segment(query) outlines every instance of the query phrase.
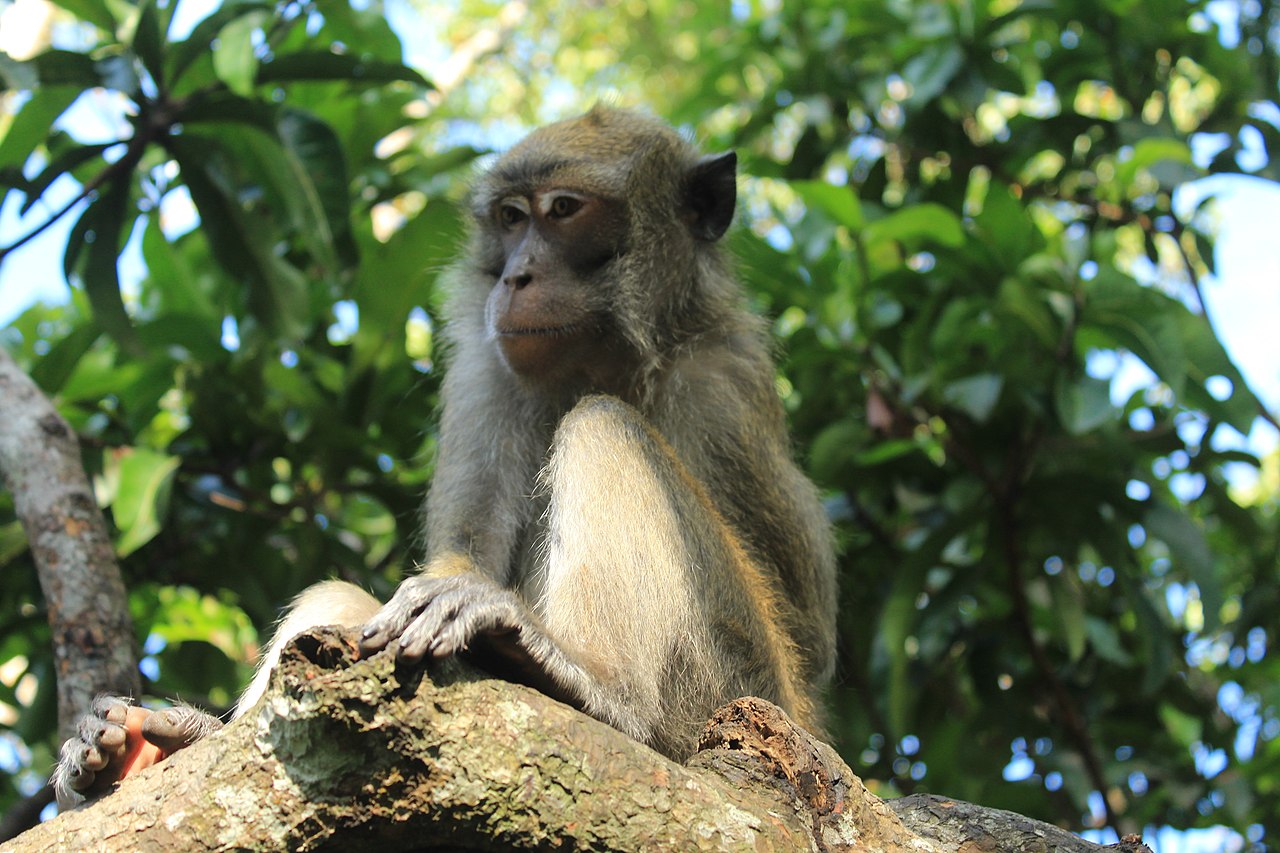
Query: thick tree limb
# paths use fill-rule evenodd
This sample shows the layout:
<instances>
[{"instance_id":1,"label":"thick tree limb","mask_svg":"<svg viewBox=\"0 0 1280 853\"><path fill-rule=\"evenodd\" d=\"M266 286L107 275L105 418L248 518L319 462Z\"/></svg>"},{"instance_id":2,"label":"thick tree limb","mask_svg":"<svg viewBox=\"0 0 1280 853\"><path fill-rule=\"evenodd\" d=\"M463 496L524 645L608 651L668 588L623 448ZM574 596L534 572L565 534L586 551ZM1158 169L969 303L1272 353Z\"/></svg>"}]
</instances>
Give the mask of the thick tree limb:
<instances>
[{"instance_id":1,"label":"thick tree limb","mask_svg":"<svg viewBox=\"0 0 1280 853\"><path fill-rule=\"evenodd\" d=\"M136 696L141 690L135 643L125 590L107 529L84 471L76 435L36 385L21 371L6 350L0 347L0 473L14 500L15 510L27 534L47 606L56 663L59 731L68 736L97 693L104 691Z\"/></svg>"},{"instance_id":2,"label":"thick tree limb","mask_svg":"<svg viewBox=\"0 0 1280 853\"><path fill-rule=\"evenodd\" d=\"M717 712L689 766L677 765L607 726L530 689L483 676L465 665L452 663L429 676L398 667L388 652L358 661L354 633L323 629L298 639L285 651L271 689L257 709L219 733L122 783L115 794L35 828L2 849L6 853L49 850L150 851L172 850L353 851L564 849L619 850L837 850L867 853L954 853L961 850L1030 850L929 841L909 830L885 803L869 793L833 751L798 728L776 707L755 698L740 700Z\"/></svg>"}]
</instances>

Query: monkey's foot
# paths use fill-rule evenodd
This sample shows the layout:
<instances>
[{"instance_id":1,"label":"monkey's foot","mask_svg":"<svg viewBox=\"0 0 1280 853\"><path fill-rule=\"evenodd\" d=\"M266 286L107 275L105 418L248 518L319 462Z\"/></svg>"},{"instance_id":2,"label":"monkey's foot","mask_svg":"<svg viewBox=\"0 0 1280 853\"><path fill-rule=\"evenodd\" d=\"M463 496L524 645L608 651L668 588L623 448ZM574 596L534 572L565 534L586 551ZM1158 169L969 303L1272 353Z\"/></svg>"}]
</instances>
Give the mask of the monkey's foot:
<instances>
[{"instance_id":1,"label":"monkey's foot","mask_svg":"<svg viewBox=\"0 0 1280 853\"><path fill-rule=\"evenodd\" d=\"M92 712L80 721L77 734L63 744L59 763L53 774L53 781L61 808L69 808L106 793L118 781L156 763L222 726L217 719L189 706L181 705L159 711L153 711L134 705L122 697L103 695L94 700Z\"/></svg>"}]
</instances>

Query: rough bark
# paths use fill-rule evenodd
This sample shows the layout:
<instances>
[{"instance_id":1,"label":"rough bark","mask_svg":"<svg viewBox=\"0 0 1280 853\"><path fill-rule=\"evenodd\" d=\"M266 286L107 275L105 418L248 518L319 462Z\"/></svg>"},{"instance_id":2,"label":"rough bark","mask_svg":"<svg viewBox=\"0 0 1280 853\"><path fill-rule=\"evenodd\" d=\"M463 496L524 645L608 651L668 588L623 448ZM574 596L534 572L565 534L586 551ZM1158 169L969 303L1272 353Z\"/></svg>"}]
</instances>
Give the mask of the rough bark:
<instances>
[{"instance_id":1,"label":"rough bark","mask_svg":"<svg viewBox=\"0 0 1280 853\"><path fill-rule=\"evenodd\" d=\"M1038 849L1031 846L990 847L988 835L937 842L911 831L885 802L871 795L832 749L796 727L778 708L758 699L742 699L717 712L689 764L678 765L591 718L525 687L488 678L456 662L431 673L399 668L388 653L357 661L355 634L323 628L300 638L285 652L270 691L255 710L219 733L122 783L116 793L31 830L0 850L9 853L53 850L138 851L358 851L562 849L619 850L837 850L855 853L947 853ZM947 820L949 800L927 816L930 830ZM986 826L969 814L964 825Z\"/></svg>"},{"instance_id":2,"label":"rough bark","mask_svg":"<svg viewBox=\"0 0 1280 853\"><path fill-rule=\"evenodd\" d=\"M46 397L4 349L0 347L0 473L13 497L16 513L26 533L46 602L56 664L59 732L69 735L97 693L104 692L138 695L140 688L135 640L124 587L107 529L84 470L77 437Z\"/></svg>"},{"instance_id":3,"label":"rough bark","mask_svg":"<svg viewBox=\"0 0 1280 853\"><path fill-rule=\"evenodd\" d=\"M1139 836L1126 836L1119 844L1102 846L1087 841L1063 829L1007 811L989 808L936 795L919 794L887 802L903 823L919 834L933 841L946 853L984 853L988 851L1006 851L1010 853L1094 853L1103 849L1115 853L1151 853Z\"/></svg>"}]
</instances>

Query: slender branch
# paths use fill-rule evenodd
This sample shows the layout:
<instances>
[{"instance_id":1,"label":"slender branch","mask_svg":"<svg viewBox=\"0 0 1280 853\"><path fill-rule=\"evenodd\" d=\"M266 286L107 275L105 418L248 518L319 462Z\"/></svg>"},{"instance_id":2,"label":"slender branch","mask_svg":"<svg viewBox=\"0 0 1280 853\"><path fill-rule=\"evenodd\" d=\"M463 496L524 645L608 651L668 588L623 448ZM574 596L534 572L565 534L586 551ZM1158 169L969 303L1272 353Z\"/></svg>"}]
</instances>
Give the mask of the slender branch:
<instances>
[{"instance_id":1,"label":"slender branch","mask_svg":"<svg viewBox=\"0 0 1280 853\"><path fill-rule=\"evenodd\" d=\"M998 502L998 521L1001 527L1004 556L1007 566L1017 619L1024 643L1040 676L1046 684L1057 708L1061 724L1074 742L1082 758L1091 783L1101 795L1107 825L1118 829L1117 816L1108 796L1108 787L1098 754L1098 749L1076 704L1057 672L1043 646L1035 637L1031 617L1031 610L1023 573L1024 559L1020 552L1018 528L1015 516L1016 494L1016 489Z\"/></svg>"},{"instance_id":2,"label":"slender branch","mask_svg":"<svg viewBox=\"0 0 1280 853\"><path fill-rule=\"evenodd\" d=\"M116 161L107 165L104 169L85 183L79 193L70 201L35 228L8 246L0 247L0 265L13 252L40 235L101 187L121 174L132 171L138 163L145 148L151 139L150 134L139 134L129 139L127 152Z\"/></svg>"},{"instance_id":3,"label":"slender branch","mask_svg":"<svg viewBox=\"0 0 1280 853\"><path fill-rule=\"evenodd\" d=\"M1208 311L1201 283L1193 261L1183 242L1183 237L1186 233L1186 226L1180 221L1175 219L1175 224L1171 233L1188 276L1188 280L1199 306L1201 315L1210 332L1216 340L1222 340ZM1261 400L1258 400L1257 412L1260 417L1274 428L1280 431L1280 420L1268 410Z\"/></svg>"},{"instance_id":4,"label":"slender branch","mask_svg":"<svg viewBox=\"0 0 1280 853\"><path fill-rule=\"evenodd\" d=\"M36 793L21 800L0 818L0 844L39 824L41 812L55 800L54 790L52 784L45 784Z\"/></svg>"}]
</instances>

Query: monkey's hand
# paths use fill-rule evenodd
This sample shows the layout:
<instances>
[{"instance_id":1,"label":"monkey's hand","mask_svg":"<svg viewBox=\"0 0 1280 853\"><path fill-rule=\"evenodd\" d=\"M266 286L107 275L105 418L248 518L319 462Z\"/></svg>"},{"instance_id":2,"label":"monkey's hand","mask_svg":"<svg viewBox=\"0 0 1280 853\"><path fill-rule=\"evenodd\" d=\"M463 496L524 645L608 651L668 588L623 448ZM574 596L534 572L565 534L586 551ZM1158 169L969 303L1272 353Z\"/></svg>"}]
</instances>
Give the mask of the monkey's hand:
<instances>
[{"instance_id":1,"label":"monkey's hand","mask_svg":"<svg viewBox=\"0 0 1280 853\"><path fill-rule=\"evenodd\" d=\"M171 754L222 727L218 719L190 706L181 705L155 712L131 704L127 698L102 694L94 700L91 713L81 719L77 734L62 744L59 761L52 778L60 808L66 810L106 793L118 780L165 759Z\"/></svg>"},{"instance_id":2,"label":"monkey's hand","mask_svg":"<svg viewBox=\"0 0 1280 853\"><path fill-rule=\"evenodd\" d=\"M555 698L582 708L589 695L591 679L584 669L560 648L518 594L478 574L468 573L439 578L423 575L404 580L390 601L365 625L360 646L365 655L376 652L398 639L397 658L410 664L425 658L437 660L462 653L495 674L528 684Z\"/></svg>"},{"instance_id":3,"label":"monkey's hand","mask_svg":"<svg viewBox=\"0 0 1280 853\"><path fill-rule=\"evenodd\" d=\"M443 659L468 649L473 639L481 636L495 638L505 635L517 635L533 627L533 617L515 593L475 573L467 573L440 578L421 574L404 580L391 599L366 625L362 633L361 648L365 654L376 652L398 639L397 658L407 662L415 662L423 658Z\"/></svg>"}]
</instances>

